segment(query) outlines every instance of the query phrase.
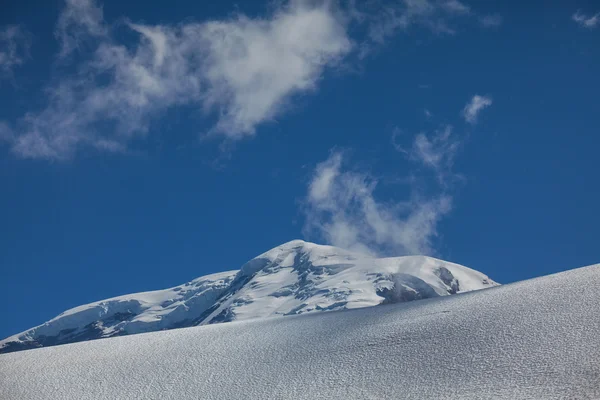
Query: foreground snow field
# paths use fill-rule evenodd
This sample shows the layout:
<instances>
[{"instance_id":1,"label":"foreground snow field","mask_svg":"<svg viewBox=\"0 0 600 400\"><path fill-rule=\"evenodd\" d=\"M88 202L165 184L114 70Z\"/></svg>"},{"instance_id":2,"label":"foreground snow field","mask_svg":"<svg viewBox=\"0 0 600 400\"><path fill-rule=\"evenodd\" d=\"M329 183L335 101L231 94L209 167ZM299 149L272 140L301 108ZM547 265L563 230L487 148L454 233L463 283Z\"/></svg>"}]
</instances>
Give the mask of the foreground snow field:
<instances>
[{"instance_id":1,"label":"foreground snow field","mask_svg":"<svg viewBox=\"0 0 600 400\"><path fill-rule=\"evenodd\" d=\"M442 296L491 287L498 285L482 273L460 265L422 256L379 258L351 252L338 248L295 240L276 247L247 262L240 270L208 275L171 289L131 294L84 305L68 310L46 323L0 341L0 353L109 337L216 323L375 306L384 303L395 303Z\"/></svg>"},{"instance_id":2,"label":"foreground snow field","mask_svg":"<svg viewBox=\"0 0 600 400\"><path fill-rule=\"evenodd\" d=\"M31 350L0 355L0 399L266 399L383 399L465 399L600 399L600 265L485 290L407 303L335 312L246 321L157 332Z\"/></svg>"}]
</instances>

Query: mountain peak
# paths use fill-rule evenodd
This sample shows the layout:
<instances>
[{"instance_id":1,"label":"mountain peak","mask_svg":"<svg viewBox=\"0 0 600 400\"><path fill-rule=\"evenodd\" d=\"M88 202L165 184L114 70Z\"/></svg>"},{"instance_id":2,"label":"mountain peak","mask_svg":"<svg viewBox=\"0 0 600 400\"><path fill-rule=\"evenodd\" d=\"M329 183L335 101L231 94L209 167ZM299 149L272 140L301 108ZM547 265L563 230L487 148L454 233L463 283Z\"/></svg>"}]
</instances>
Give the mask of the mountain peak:
<instances>
[{"instance_id":1,"label":"mountain peak","mask_svg":"<svg viewBox=\"0 0 600 400\"><path fill-rule=\"evenodd\" d=\"M485 275L469 268L429 257L415 256L379 258L300 240L292 240L263 253L244 264L239 271L231 271L204 276L170 289L121 296L84 305L66 311L48 322L6 339L0 342L0 352L6 352L107 337L183 327L252 319L375 306L379 304L401 302L449 295L498 285Z\"/></svg>"}]
</instances>

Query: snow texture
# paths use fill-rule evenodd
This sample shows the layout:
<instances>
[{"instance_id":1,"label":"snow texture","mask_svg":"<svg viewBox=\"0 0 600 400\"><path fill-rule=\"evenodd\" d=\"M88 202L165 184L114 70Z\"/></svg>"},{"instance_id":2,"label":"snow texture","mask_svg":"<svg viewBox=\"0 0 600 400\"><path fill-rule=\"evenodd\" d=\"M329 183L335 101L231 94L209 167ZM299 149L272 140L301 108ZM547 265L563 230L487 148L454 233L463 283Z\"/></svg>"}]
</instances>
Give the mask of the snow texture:
<instances>
[{"instance_id":1,"label":"snow texture","mask_svg":"<svg viewBox=\"0 0 600 400\"><path fill-rule=\"evenodd\" d=\"M332 247L296 240L284 244L262 254L243 265L240 271L233 271L205 276L171 289L127 295L76 307L39 326L0 341L0 353L109 337L177 328L270 317L357 308L436 297L496 286L497 284L485 275L465 267L428 257L416 256L389 258L377 258Z\"/></svg>"},{"instance_id":2,"label":"snow texture","mask_svg":"<svg viewBox=\"0 0 600 400\"><path fill-rule=\"evenodd\" d=\"M479 291L407 303L327 313L318 313L280 318L262 319L141 334L32 350L0 355L0 398L5 399L282 399L387 399L600 399L600 290L600 265Z\"/></svg>"}]
</instances>

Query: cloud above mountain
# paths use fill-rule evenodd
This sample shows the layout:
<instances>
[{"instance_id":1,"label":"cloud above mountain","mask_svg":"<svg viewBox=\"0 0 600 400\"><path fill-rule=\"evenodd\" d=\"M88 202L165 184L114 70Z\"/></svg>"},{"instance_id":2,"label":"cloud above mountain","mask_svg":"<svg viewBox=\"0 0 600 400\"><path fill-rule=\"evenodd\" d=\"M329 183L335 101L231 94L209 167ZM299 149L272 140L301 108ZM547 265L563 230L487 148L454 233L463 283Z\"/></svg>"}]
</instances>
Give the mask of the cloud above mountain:
<instances>
[{"instance_id":1,"label":"cloud above mountain","mask_svg":"<svg viewBox=\"0 0 600 400\"><path fill-rule=\"evenodd\" d=\"M459 1L404 0L393 2L312 1L294 0L279 2L263 17L250 17L238 12L224 19L153 25L133 22L125 17L113 22L106 20L101 3L94 0L66 0L53 30L60 47L56 57L57 74L45 87L46 104L42 108L29 110L17 120L3 122L13 153L24 158L40 158L50 160L69 160L81 149L90 148L105 152L127 152L131 142L147 137L153 124L171 109L183 107L199 110L208 124L200 133L231 142L255 135L258 127L274 120L292 107L297 96L316 92L327 71L334 71L365 57L399 31L418 25L438 34L454 34L453 20L474 14L469 6ZM12 44L0 56L0 66L8 70L23 61L20 54ZM15 33L1 37L16 39Z\"/></svg>"},{"instance_id":2,"label":"cloud above mountain","mask_svg":"<svg viewBox=\"0 0 600 400\"><path fill-rule=\"evenodd\" d=\"M380 200L375 192L379 181L369 173L351 168L343 152L333 151L327 159L317 165L308 186L308 192L304 203L306 217L304 231L307 236L316 235L332 245L369 254L388 255L430 254L434 252L432 242L437 235L437 225L441 218L452 209L452 197L444 193L431 197L426 197L415 190L407 200L392 199Z\"/></svg>"},{"instance_id":3,"label":"cloud above mountain","mask_svg":"<svg viewBox=\"0 0 600 400\"><path fill-rule=\"evenodd\" d=\"M391 140L392 148L407 160L409 165L404 176L396 173L393 178L408 184L408 192L384 197L378 189L382 182L371 173L352 165L347 151L332 150L328 158L316 165L307 187L307 193L302 205L305 216L304 234L308 237L314 237L336 246L361 252L383 256L412 255L416 254L435 255L439 222L452 211L455 191L466 178L454 171L455 160L465 140L465 135L457 134L451 125L443 124L429 131L424 130L410 136L397 127L393 130ZM410 144L403 145L401 138L406 143L410 137Z\"/></svg>"},{"instance_id":4,"label":"cloud above mountain","mask_svg":"<svg viewBox=\"0 0 600 400\"><path fill-rule=\"evenodd\" d=\"M59 61L67 64L71 58L84 57L85 61L76 65L76 72L53 83L48 89L51 94L46 108L26 115L19 121L13 146L14 152L22 157L56 159L70 158L81 146L91 146L104 151L122 151L133 138L145 135L155 116L175 106L190 105L217 116L211 132L233 140L253 135L258 125L272 119L283 110L292 95L315 90L326 68L334 66L352 49L352 43L347 34L344 19L327 3L318 5L295 1L280 7L264 19L236 15L226 20L172 25L148 25L126 22L126 27L136 36L134 43L123 43L116 39L115 27L104 21L102 8L92 0L68 0L59 18L55 33L61 45Z\"/></svg>"}]
</instances>

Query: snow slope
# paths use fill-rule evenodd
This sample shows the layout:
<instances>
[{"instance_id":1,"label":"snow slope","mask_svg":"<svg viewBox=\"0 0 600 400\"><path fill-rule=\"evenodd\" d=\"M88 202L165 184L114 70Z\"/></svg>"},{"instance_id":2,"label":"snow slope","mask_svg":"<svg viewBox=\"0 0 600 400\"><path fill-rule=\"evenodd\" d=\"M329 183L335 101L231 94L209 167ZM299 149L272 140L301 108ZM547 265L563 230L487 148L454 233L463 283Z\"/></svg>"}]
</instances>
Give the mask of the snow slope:
<instances>
[{"instance_id":1,"label":"snow slope","mask_svg":"<svg viewBox=\"0 0 600 400\"><path fill-rule=\"evenodd\" d=\"M540 278L481 291L414 302L335 312L246 321L112 338L0 355L0 398L5 399L296 399L390 399L600 399L600 264Z\"/></svg>"},{"instance_id":2,"label":"snow slope","mask_svg":"<svg viewBox=\"0 0 600 400\"><path fill-rule=\"evenodd\" d=\"M432 258L419 256L388 258L377 258L332 247L295 240L277 247L247 262L240 270L205 276L171 289L126 295L76 307L39 326L0 341L0 353L101 338L199 325L314 312L358 308L441 296L485 288L497 285L485 275L465 267Z\"/></svg>"}]
</instances>

